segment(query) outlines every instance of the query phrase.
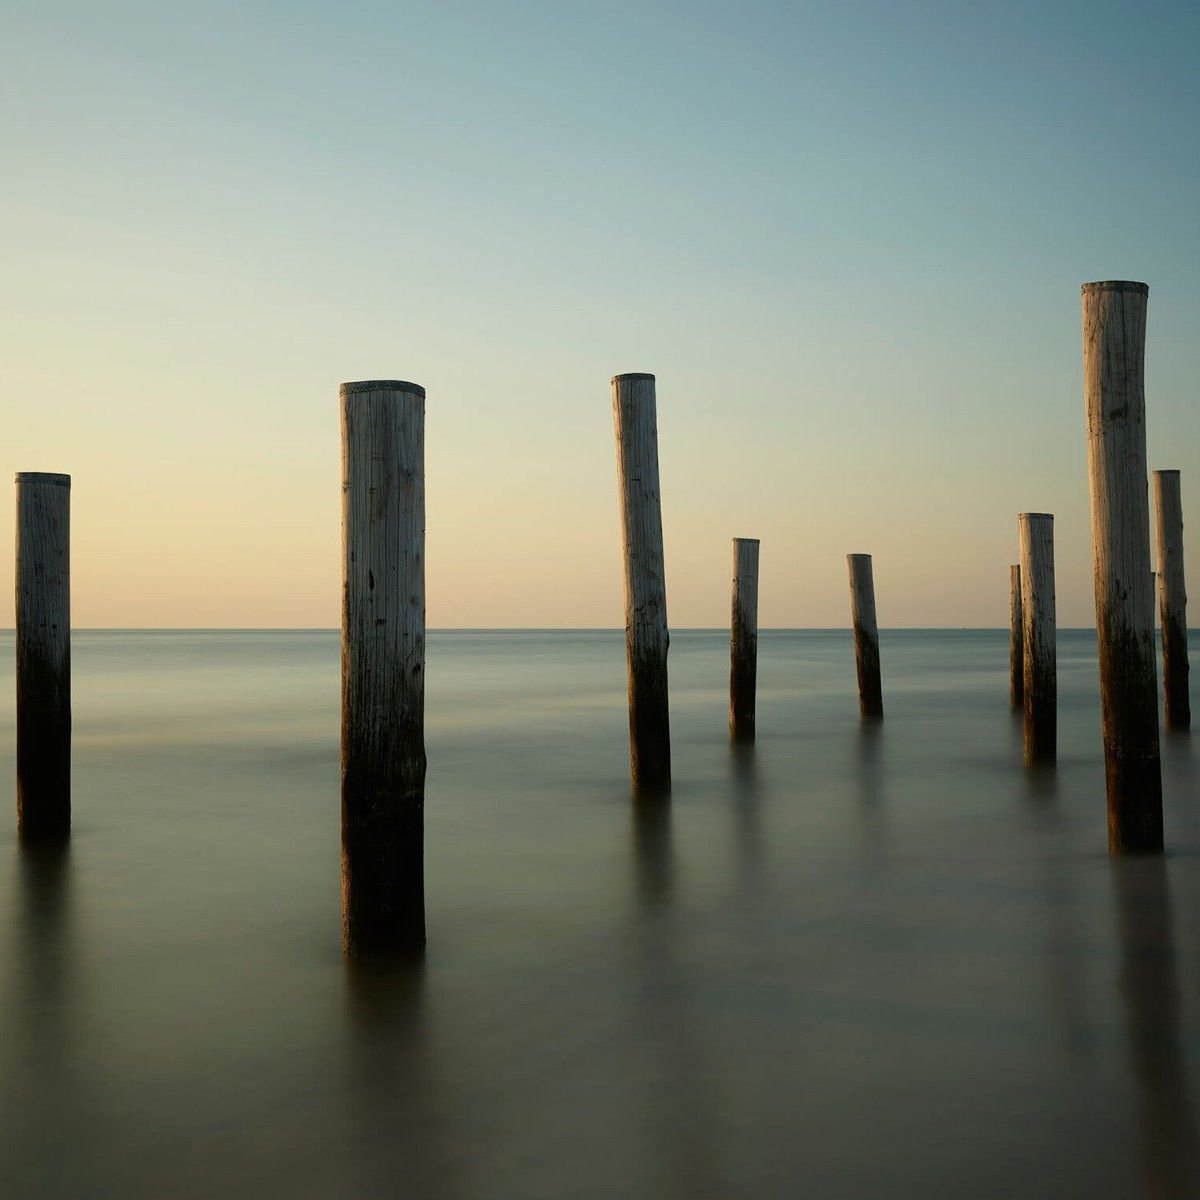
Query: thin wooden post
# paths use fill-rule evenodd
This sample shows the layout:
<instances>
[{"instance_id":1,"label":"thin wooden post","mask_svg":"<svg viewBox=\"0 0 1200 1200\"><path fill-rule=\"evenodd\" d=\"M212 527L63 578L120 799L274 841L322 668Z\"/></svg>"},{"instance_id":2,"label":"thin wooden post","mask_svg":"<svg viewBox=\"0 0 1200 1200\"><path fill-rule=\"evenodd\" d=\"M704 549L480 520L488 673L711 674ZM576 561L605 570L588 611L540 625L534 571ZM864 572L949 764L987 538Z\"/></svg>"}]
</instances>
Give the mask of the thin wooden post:
<instances>
[{"instance_id":1,"label":"thin wooden post","mask_svg":"<svg viewBox=\"0 0 1200 1200\"><path fill-rule=\"evenodd\" d=\"M1021 577L1021 569L1019 564L1012 564L1010 568L1010 703L1013 708L1023 708L1024 654Z\"/></svg>"},{"instance_id":2,"label":"thin wooden post","mask_svg":"<svg viewBox=\"0 0 1200 1200\"><path fill-rule=\"evenodd\" d=\"M1156 512L1159 583L1159 608L1164 680L1165 717L1168 728L1182 730L1190 729L1189 663L1188 657L1182 511L1179 470L1156 470L1153 474Z\"/></svg>"},{"instance_id":3,"label":"thin wooden post","mask_svg":"<svg viewBox=\"0 0 1200 1200\"><path fill-rule=\"evenodd\" d=\"M755 738L756 700L758 577L760 539L734 538L732 542L733 570L731 616L730 713L730 731L733 739L749 741Z\"/></svg>"},{"instance_id":4,"label":"thin wooden post","mask_svg":"<svg viewBox=\"0 0 1200 1200\"><path fill-rule=\"evenodd\" d=\"M424 389L412 383L393 381L349 382L341 386L343 529L342 714L341 733L343 909L344 944L348 953L417 952L425 943L423 871L423 810L426 761L423 733L425 647L424 544Z\"/></svg>"},{"instance_id":5,"label":"thin wooden post","mask_svg":"<svg viewBox=\"0 0 1200 1200\"><path fill-rule=\"evenodd\" d=\"M849 574L852 618L861 715L865 718L879 718L883 716L877 619L873 583L872 557L868 553L847 554Z\"/></svg>"},{"instance_id":6,"label":"thin wooden post","mask_svg":"<svg viewBox=\"0 0 1200 1200\"><path fill-rule=\"evenodd\" d=\"M1141 282L1107 281L1082 285L1083 358L1103 733L1105 751L1110 851L1161 852L1163 845L1161 783L1147 481L1144 379L1144 353L1148 286Z\"/></svg>"},{"instance_id":7,"label":"thin wooden post","mask_svg":"<svg viewBox=\"0 0 1200 1200\"><path fill-rule=\"evenodd\" d=\"M667 619L657 439L655 376L631 372L611 379L624 552L629 717L632 779L639 791L654 791L669 788L671 776L667 657L669 642Z\"/></svg>"},{"instance_id":8,"label":"thin wooden post","mask_svg":"<svg viewBox=\"0 0 1200 1200\"><path fill-rule=\"evenodd\" d=\"M16 475L17 509L15 652L17 738L17 815L19 835L31 839L62 838L70 832L71 817L70 533L70 475L27 471Z\"/></svg>"},{"instance_id":9,"label":"thin wooden post","mask_svg":"<svg viewBox=\"0 0 1200 1200\"><path fill-rule=\"evenodd\" d=\"M1023 513L1018 516L1019 529L1023 665L1024 754L1027 765L1054 761L1056 753L1057 696L1056 675L1056 614L1052 514Z\"/></svg>"}]
</instances>

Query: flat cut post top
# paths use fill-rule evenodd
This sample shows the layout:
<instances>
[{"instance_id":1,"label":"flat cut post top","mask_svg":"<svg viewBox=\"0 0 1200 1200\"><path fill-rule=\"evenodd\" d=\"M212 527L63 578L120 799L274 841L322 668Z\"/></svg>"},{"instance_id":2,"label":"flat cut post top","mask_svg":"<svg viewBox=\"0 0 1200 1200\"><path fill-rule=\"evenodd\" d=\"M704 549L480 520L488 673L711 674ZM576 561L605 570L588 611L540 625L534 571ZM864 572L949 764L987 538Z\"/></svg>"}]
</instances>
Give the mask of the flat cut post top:
<instances>
[{"instance_id":1,"label":"flat cut post top","mask_svg":"<svg viewBox=\"0 0 1200 1200\"><path fill-rule=\"evenodd\" d=\"M1149 289L1147 283L1134 281L1111 280L1085 283L1081 285L1081 294L1100 291L1133 292L1148 295Z\"/></svg>"},{"instance_id":2,"label":"flat cut post top","mask_svg":"<svg viewBox=\"0 0 1200 1200\"><path fill-rule=\"evenodd\" d=\"M340 391L343 396L360 393L379 391L404 391L417 394L424 397L426 392L423 386L411 382L395 380L370 380L366 381L348 382L340 384Z\"/></svg>"},{"instance_id":3,"label":"flat cut post top","mask_svg":"<svg viewBox=\"0 0 1200 1200\"><path fill-rule=\"evenodd\" d=\"M37 472L18 472L15 477L16 482L41 483L70 488L71 478L70 474Z\"/></svg>"},{"instance_id":4,"label":"flat cut post top","mask_svg":"<svg viewBox=\"0 0 1200 1200\"><path fill-rule=\"evenodd\" d=\"M651 373L632 372L614 375L610 381L614 383L621 380L631 380L635 379L654 380L655 376Z\"/></svg>"}]
</instances>

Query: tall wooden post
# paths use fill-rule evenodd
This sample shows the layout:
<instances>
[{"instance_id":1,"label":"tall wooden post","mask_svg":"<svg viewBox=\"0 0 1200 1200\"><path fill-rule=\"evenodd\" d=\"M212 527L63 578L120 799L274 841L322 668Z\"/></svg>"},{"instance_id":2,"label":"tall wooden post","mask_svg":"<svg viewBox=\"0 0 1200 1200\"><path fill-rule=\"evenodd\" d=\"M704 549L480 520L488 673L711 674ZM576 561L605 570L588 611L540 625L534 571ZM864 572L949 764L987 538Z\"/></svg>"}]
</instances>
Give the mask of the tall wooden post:
<instances>
[{"instance_id":1,"label":"tall wooden post","mask_svg":"<svg viewBox=\"0 0 1200 1200\"><path fill-rule=\"evenodd\" d=\"M1018 518L1019 529L1023 664L1024 755L1027 765L1054 761L1056 754L1057 698L1056 671L1056 618L1053 538L1053 515L1041 513L1021 513Z\"/></svg>"},{"instance_id":2,"label":"tall wooden post","mask_svg":"<svg viewBox=\"0 0 1200 1200\"><path fill-rule=\"evenodd\" d=\"M17 474L16 620L15 643L17 742L17 813L19 834L26 839L51 839L67 836L71 822L71 719L69 522L70 475L34 472Z\"/></svg>"},{"instance_id":3,"label":"tall wooden post","mask_svg":"<svg viewBox=\"0 0 1200 1200\"><path fill-rule=\"evenodd\" d=\"M424 389L406 381L366 381L341 385L343 528L342 716L341 733L342 805L343 925L345 948L350 953L418 951L424 944L423 809L426 762L423 733L425 644L424 545Z\"/></svg>"},{"instance_id":4,"label":"tall wooden post","mask_svg":"<svg viewBox=\"0 0 1200 1200\"><path fill-rule=\"evenodd\" d=\"M868 554L858 553L847 555L850 586L852 619L861 714L863 718L879 718L883 716L877 619L873 583L872 557Z\"/></svg>"},{"instance_id":5,"label":"tall wooden post","mask_svg":"<svg viewBox=\"0 0 1200 1200\"><path fill-rule=\"evenodd\" d=\"M734 538L732 542L733 571L731 617L730 710L730 731L733 739L749 741L755 738L757 642L758 575L760 539Z\"/></svg>"},{"instance_id":6,"label":"tall wooden post","mask_svg":"<svg viewBox=\"0 0 1200 1200\"><path fill-rule=\"evenodd\" d=\"M669 788L671 776L667 658L669 639L667 620L657 438L655 376L636 372L612 378L613 408L624 550L629 717L633 785L640 791L657 791Z\"/></svg>"},{"instance_id":7,"label":"tall wooden post","mask_svg":"<svg viewBox=\"0 0 1200 1200\"><path fill-rule=\"evenodd\" d=\"M1023 708L1024 651L1022 601L1021 569L1019 564L1012 564L1010 568L1010 703L1013 708Z\"/></svg>"},{"instance_id":8,"label":"tall wooden post","mask_svg":"<svg viewBox=\"0 0 1200 1200\"><path fill-rule=\"evenodd\" d=\"M1179 470L1157 470L1153 474L1156 507L1159 584L1159 608L1164 674L1165 723L1170 729L1185 730L1190 728L1189 666L1188 657L1182 511Z\"/></svg>"},{"instance_id":9,"label":"tall wooden post","mask_svg":"<svg viewBox=\"0 0 1200 1200\"><path fill-rule=\"evenodd\" d=\"M1144 353L1148 286L1141 282L1107 281L1082 285L1083 358L1103 732L1106 767L1109 845L1111 852L1162 852L1163 832L1147 481L1144 379Z\"/></svg>"}]
</instances>

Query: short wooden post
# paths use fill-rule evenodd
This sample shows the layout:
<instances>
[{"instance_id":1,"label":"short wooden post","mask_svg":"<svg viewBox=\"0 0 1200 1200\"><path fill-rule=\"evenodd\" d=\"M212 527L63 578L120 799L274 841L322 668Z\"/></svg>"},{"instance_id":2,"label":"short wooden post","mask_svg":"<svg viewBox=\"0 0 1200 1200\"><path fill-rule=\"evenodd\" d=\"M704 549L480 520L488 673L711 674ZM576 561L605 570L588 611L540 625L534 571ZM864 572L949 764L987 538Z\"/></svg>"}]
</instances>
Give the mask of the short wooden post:
<instances>
[{"instance_id":1,"label":"short wooden post","mask_svg":"<svg viewBox=\"0 0 1200 1200\"><path fill-rule=\"evenodd\" d=\"M638 791L651 791L669 788L671 775L667 657L669 641L667 619L657 437L655 379L652 374L634 373L615 376L612 380L613 407L624 552L629 716L632 778Z\"/></svg>"},{"instance_id":2,"label":"short wooden post","mask_svg":"<svg viewBox=\"0 0 1200 1200\"><path fill-rule=\"evenodd\" d=\"M423 734L425 645L424 546L424 389L406 381L366 381L341 385L343 528L342 716L341 727L343 910L344 945L348 953L415 952L424 945L423 810L426 761Z\"/></svg>"},{"instance_id":3,"label":"short wooden post","mask_svg":"<svg viewBox=\"0 0 1200 1200\"><path fill-rule=\"evenodd\" d=\"M1107 281L1082 285L1083 358L1103 735L1105 751L1110 851L1161 852L1163 845L1162 809L1147 478L1144 379L1144 353L1148 286L1141 282Z\"/></svg>"},{"instance_id":4,"label":"short wooden post","mask_svg":"<svg viewBox=\"0 0 1200 1200\"><path fill-rule=\"evenodd\" d=\"M19 835L29 839L62 838L70 832L71 812L70 536L70 475L32 472L16 474L17 510L15 645L17 743L17 814Z\"/></svg>"},{"instance_id":5,"label":"short wooden post","mask_svg":"<svg viewBox=\"0 0 1200 1200\"><path fill-rule=\"evenodd\" d=\"M1012 564L1010 568L1010 703L1013 708L1023 708L1024 653L1021 578L1021 569L1019 564Z\"/></svg>"},{"instance_id":6,"label":"short wooden post","mask_svg":"<svg viewBox=\"0 0 1200 1200\"><path fill-rule=\"evenodd\" d=\"M734 538L732 542L733 572L732 584L730 690L730 731L733 739L749 741L755 738L757 642L758 575L760 539Z\"/></svg>"},{"instance_id":7,"label":"short wooden post","mask_svg":"<svg viewBox=\"0 0 1200 1200\"><path fill-rule=\"evenodd\" d=\"M868 554L856 553L847 555L850 583L851 605L861 716L865 718L879 718L883 716L877 619L873 583L872 557Z\"/></svg>"},{"instance_id":8,"label":"short wooden post","mask_svg":"<svg viewBox=\"0 0 1200 1200\"><path fill-rule=\"evenodd\" d=\"M1018 516L1019 531L1023 664L1024 757L1028 765L1055 761L1056 753L1057 694L1056 677L1056 614L1052 514L1023 513Z\"/></svg>"},{"instance_id":9,"label":"short wooden post","mask_svg":"<svg viewBox=\"0 0 1200 1200\"><path fill-rule=\"evenodd\" d=\"M1159 608L1164 677L1165 718L1168 728L1182 730L1190 729L1189 663L1188 658L1182 511L1179 470L1158 470L1153 473L1156 512L1159 583Z\"/></svg>"}]
</instances>

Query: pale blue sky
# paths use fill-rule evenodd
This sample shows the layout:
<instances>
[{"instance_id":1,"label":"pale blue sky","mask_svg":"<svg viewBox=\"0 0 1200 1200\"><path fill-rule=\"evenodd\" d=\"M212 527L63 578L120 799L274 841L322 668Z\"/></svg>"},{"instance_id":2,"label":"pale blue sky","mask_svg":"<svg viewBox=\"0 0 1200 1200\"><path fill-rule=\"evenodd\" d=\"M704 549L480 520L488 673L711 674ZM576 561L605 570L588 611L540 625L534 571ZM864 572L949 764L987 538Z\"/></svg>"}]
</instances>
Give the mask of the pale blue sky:
<instances>
[{"instance_id":1,"label":"pale blue sky","mask_svg":"<svg viewBox=\"0 0 1200 1200\"><path fill-rule=\"evenodd\" d=\"M763 624L832 625L847 621L846 551L874 552L881 624L1003 625L1020 509L1056 512L1061 624L1092 621L1077 285L1100 277L1150 282L1148 382L1151 465L1182 468L1190 560L1200 554L1200 454L1196 434L1200 165L1200 10L1185 4L600 4L0 3L5 254L0 335L4 470L67 470L75 476L75 619L79 625L335 625L339 614L337 383L386 375L427 385L429 622L433 625L618 625L623 614L608 377L623 370L657 373L671 623L716 625L727 619L729 537L762 536Z\"/></svg>"}]
</instances>

